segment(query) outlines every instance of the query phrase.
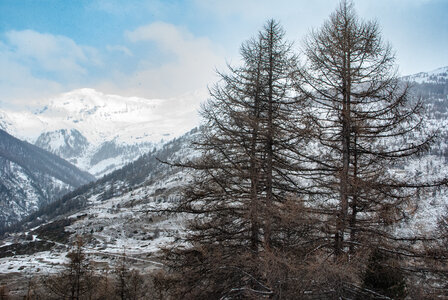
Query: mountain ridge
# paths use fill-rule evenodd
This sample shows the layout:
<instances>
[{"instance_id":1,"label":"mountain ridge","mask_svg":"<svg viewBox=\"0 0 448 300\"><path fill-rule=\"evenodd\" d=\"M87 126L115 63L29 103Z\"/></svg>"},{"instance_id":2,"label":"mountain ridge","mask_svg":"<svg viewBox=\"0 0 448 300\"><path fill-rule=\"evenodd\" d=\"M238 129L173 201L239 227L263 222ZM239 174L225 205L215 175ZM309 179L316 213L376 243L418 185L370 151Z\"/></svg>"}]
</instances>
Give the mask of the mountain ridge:
<instances>
[{"instance_id":1,"label":"mountain ridge","mask_svg":"<svg viewBox=\"0 0 448 300\"><path fill-rule=\"evenodd\" d=\"M444 66L446 67L442 67L426 72L420 72L415 74L407 75L400 78L404 81L412 82L420 84L425 83L440 84L444 84L448 83L448 66Z\"/></svg>"},{"instance_id":2,"label":"mountain ridge","mask_svg":"<svg viewBox=\"0 0 448 300\"><path fill-rule=\"evenodd\" d=\"M65 193L75 188L94 180L94 177L88 173L80 170L61 158L38 147L16 138L4 131L0 129L0 200L2 208L0 215L0 227L10 224L22 218L46 203L48 203Z\"/></svg>"}]
</instances>

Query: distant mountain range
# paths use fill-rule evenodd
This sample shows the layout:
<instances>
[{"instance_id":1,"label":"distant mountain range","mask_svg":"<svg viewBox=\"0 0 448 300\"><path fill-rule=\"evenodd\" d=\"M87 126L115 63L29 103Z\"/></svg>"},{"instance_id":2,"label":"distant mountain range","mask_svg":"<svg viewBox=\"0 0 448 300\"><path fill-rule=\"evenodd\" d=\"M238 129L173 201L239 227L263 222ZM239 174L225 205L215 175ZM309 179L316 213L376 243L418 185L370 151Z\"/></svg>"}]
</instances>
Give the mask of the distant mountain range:
<instances>
[{"instance_id":1,"label":"distant mountain range","mask_svg":"<svg viewBox=\"0 0 448 300\"><path fill-rule=\"evenodd\" d=\"M197 134L199 129L194 129L182 137L171 140L158 149L150 152L124 167L109 174L96 181L83 186L33 213L21 222L10 228L0 241L0 273L18 272L22 274L31 274L54 268L54 259L65 257L68 247L77 235L82 236L89 250L89 255L93 260L112 261L124 251L133 262L140 262L144 268L160 264L153 255L179 234L184 219L167 214L154 213L150 210L162 210L169 207L179 199L180 188L188 181L189 175L180 168L161 163L160 160L175 161L196 155L191 149L190 144ZM25 264L23 259L30 259L32 263ZM0 237L6 232L0 230Z\"/></svg>"},{"instance_id":2,"label":"distant mountain range","mask_svg":"<svg viewBox=\"0 0 448 300\"><path fill-rule=\"evenodd\" d=\"M407 76L402 77L402 80L410 82L412 82L420 84L424 83L435 84L447 84L448 82L448 66L447 66L428 72L422 72L415 74Z\"/></svg>"},{"instance_id":3,"label":"distant mountain range","mask_svg":"<svg viewBox=\"0 0 448 300\"><path fill-rule=\"evenodd\" d=\"M0 128L17 137L34 144L67 160L82 170L86 171L98 178L120 168L173 138L178 137L198 124L198 117L197 110L199 103L209 97L203 92L192 93L176 98L163 100L159 99L147 99L104 94L95 90L86 88L69 92L47 100L32 111L13 111L0 109ZM447 94L448 66L429 72L422 72L401 78L405 81L409 81L418 86L418 90L424 97Z\"/></svg>"},{"instance_id":4,"label":"distant mountain range","mask_svg":"<svg viewBox=\"0 0 448 300\"><path fill-rule=\"evenodd\" d=\"M22 111L0 110L0 128L15 136L28 141L65 159L81 169L90 173L98 178L119 168L167 141L183 134L197 125L197 109L200 102L206 99L207 95L199 92L184 95L180 97L166 100L156 99L151 100L134 97L125 97L113 95L107 95L91 89L79 89L48 100L34 111Z\"/></svg>"},{"instance_id":5,"label":"distant mountain range","mask_svg":"<svg viewBox=\"0 0 448 300\"><path fill-rule=\"evenodd\" d=\"M72 190L95 179L92 175L77 168L61 158L38 147L15 138L4 131L0 129L0 227L3 227L19 220L30 213L58 198Z\"/></svg>"}]
</instances>

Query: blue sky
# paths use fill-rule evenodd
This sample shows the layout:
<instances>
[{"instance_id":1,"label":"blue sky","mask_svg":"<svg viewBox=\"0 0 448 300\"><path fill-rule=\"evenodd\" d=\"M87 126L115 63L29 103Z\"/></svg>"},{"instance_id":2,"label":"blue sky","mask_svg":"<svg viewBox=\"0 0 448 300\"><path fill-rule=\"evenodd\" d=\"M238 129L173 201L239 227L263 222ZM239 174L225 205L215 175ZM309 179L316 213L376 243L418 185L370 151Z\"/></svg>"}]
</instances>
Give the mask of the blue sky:
<instances>
[{"instance_id":1,"label":"blue sky","mask_svg":"<svg viewBox=\"0 0 448 300\"><path fill-rule=\"evenodd\" d=\"M0 108L32 104L38 100L77 88L86 87L94 88L107 93L150 98L168 98L205 88L217 79L213 71L217 68L223 70L226 62L237 63L240 44L255 34L270 17L280 21L287 33L287 37L299 48L302 40L311 29L318 28L337 6L337 0L271 0L120 0L0 0ZM390 42L396 52L400 73L404 75L431 70L448 65L448 0L354 0L355 8L362 19L376 19L381 26L384 39Z\"/></svg>"}]
</instances>

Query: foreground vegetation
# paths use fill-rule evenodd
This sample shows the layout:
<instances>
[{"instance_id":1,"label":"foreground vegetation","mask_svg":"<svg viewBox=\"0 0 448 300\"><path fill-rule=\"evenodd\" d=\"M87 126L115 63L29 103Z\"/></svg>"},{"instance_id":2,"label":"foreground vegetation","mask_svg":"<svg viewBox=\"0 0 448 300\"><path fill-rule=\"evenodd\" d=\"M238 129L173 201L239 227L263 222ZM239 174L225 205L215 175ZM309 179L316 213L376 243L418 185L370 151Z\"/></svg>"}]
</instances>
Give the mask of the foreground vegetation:
<instances>
[{"instance_id":1,"label":"foreground vegetation","mask_svg":"<svg viewBox=\"0 0 448 300\"><path fill-rule=\"evenodd\" d=\"M203 134L193 145L203 154L199 159L177 163L192 171L193 180L184 190L183 199L174 211L191 216L187 235L182 243L165 252L167 268L164 274L167 287L165 297L175 299L238 299L243 298L302 299L379 298L430 298L446 295L446 249L442 244L446 239L446 223L431 237L399 234L397 228L410 219L423 193L446 184L446 179L411 178L398 175L404 166L429 150L437 135L426 127L423 103L411 94L409 86L397 79L393 50L382 40L378 24L358 19L351 2L343 1L320 29L313 31L305 41L301 55L295 54L284 36L281 26L274 20L269 20L256 37L241 46L242 67L229 67L228 73L220 73L221 80L211 91L211 99L201 108L204 121Z\"/></svg>"}]
</instances>

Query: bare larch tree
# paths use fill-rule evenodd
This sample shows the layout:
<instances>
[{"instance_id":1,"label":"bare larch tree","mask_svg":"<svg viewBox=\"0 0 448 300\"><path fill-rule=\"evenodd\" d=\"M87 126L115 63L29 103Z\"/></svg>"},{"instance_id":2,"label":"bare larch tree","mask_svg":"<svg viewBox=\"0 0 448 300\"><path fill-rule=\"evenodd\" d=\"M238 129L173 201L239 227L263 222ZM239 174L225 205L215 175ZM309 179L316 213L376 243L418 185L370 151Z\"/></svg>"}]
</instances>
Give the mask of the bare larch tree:
<instances>
[{"instance_id":1,"label":"bare larch tree","mask_svg":"<svg viewBox=\"0 0 448 300\"><path fill-rule=\"evenodd\" d=\"M389 45L383 41L377 23L363 21L358 18L350 1L341 1L340 5L320 29L311 33L305 43L304 52L305 60L299 76L299 89L314 102L308 118L313 127L315 149L306 157L308 166L312 165L307 175L312 179L314 191L321 196L318 202L330 224L328 232L333 236L333 249L335 257L354 253L357 247L394 241L396 236L388 229L406 216L404 208L414 201L420 189L437 183L428 183L422 178L400 178L397 171L403 168L405 161L427 151L436 134L425 131L422 102L412 97L407 86L397 78L394 55Z\"/></svg>"},{"instance_id":2,"label":"bare larch tree","mask_svg":"<svg viewBox=\"0 0 448 300\"><path fill-rule=\"evenodd\" d=\"M212 97L202 108L203 124L201 136L194 145L201 154L200 159L180 164L193 170L192 182L185 189L182 200L176 211L194 215L188 227L190 232L186 238L187 248L170 252L172 269L182 276L182 297L202 298L233 296L240 294L269 295L274 293L273 288L266 283L267 270L261 269L263 255L273 247L278 247L283 237L277 215L278 205L284 202L289 194L295 191L297 185L291 149L300 142L301 137L295 129L297 119L296 112L301 104L293 88L292 76L296 71L296 58L291 51L291 45L284 41L284 32L277 22L270 20L256 37L243 44L241 51L243 66L236 68L229 67L229 74L219 73L221 80L210 92Z\"/></svg>"}]
</instances>

